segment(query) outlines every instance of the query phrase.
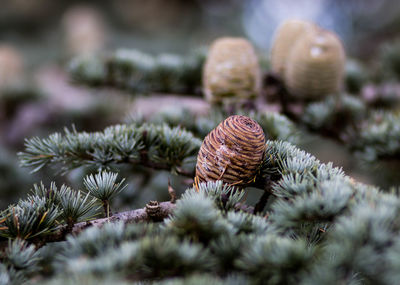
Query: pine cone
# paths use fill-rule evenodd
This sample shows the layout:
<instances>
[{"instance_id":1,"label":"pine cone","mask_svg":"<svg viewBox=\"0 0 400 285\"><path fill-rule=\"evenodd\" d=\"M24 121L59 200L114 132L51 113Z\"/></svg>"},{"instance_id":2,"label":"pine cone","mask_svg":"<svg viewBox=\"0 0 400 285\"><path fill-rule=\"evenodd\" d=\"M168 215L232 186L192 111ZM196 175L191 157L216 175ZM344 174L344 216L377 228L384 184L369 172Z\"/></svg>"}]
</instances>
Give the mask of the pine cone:
<instances>
[{"instance_id":1,"label":"pine cone","mask_svg":"<svg viewBox=\"0 0 400 285\"><path fill-rule=\"evenodd\" d=\"M240 38L220 38L213 43L210 49L203 71L203 88L207 101L214 103L220 103L223 101L238 101L252 98L258 96L261 86L261 74L258 59L252 46L247 40Z\"/></svg>"},{"instance_id":2,"label":"pine cone","mask_svg":"<svg viewBox=\"0 0 400 285\"><path fill-rule=\"evenodd\" d=\"M103 49L106 41L105 22L98 10L94 7L83 5L76 5L78 6L73 6L67 10L63 17L63 23L65 42L67 48L70 55L76 56L95 53Z\"/></svg>"},{"instance_id":3,"label":"pine cone","mask_svg":"<svg viewBox=\"0 0 400 285\"><path fill-rule=\"evenodd\" d=\"M339 38L334 33L321 29L319 29L312 33L308 33L303 36L297 41L290 54L287 63L285 74L285 83L292 95L299 96L304 99L320 99L326 95L337 93L340 89L342 85L343 79L345 60L345 52L342 44Z\"/></svg>"},{"instance_id":4,"label":"pine cone","mask_svg":"<svg viewBox=\"0 0 400 285\"><path fill-rule=\"evenodd\" d=\"M244 186L253 181L257 173L259 167L264 158L264 154L266 147L265 136L263 130L259 124L253 120L245 116L234 115L229 117L222 122L213 130L207 135L203 142L198 155L196 169L196 181L201 182L221 180L228 184L233 185Z\"/></svg>"},{"instance_id":5,"label":"pine cone","mask_svg":"<svg viewBox=\"0 0 400 285\"><path fill-rule=\"evenodd\" d=\"M302 37L305 33L310 32L317 28L315 24L307 21L297 20L287 20L279 27L274 37L273 44L271 48L271 67L273 72L278 75L282 77L284 76L285 68L287 60L291 50L298 39Z\"/></svg>"},{"instance_id":6,"label":"pine cone","mask_svg":"<svg viewBox=\"0 0 400 285\"><path fill-rule=\"evenodd\" d=\"M20 81L23 76L23 60L21 55L16 49L11 46L5 45L0 45L0 87L10 87L11 85L15 85Z\"/></svg>"}]
</instances>

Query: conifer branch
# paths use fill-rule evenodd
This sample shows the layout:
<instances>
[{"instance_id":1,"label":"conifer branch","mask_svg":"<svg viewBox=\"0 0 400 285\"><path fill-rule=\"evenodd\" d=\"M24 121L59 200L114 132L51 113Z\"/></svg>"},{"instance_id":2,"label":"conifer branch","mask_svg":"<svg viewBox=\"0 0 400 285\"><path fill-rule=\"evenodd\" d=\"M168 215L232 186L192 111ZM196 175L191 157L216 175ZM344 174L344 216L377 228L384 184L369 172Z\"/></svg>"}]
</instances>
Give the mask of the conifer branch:
<instances>
[{"instance_id":1,"label":"conifer branch","mask_svg":"<svg viewBox=\"0 0 400 285\"><path fill-rule=\"evenodd\" d=\"M172 127L180 126L191 132L199 138L203 138L225 118L229 116L227 112L218 108L213 108L205 115L199 116L186 109L179 111L173 110L173 112L169 111L168 109L155 114L146 119L147 122L152 122L155 124L165 123ZM269 140L278 140L287 141L296 144L301 140L300 133L294 122L293 122L285 116L276 112L237 110L236 114L248 116L258 122ZM135 116L133 113L128 120L129 122L137 124L143 124L144 122L143 118Z\"/></svg>"},{"instance_id":2,"label":"conifer branch","mask_svg":"<svg viewBox=\"0 0 400 285\"><path fill-rule=\"evenodd\" d=\"M297 104L304 108L304 113L293 113L289 107L288 110L289 116L295 121L299 121L312 131L346 145L351 151L357 154L366 161L372 162L380 160L400 160L400 134L399 115L397 111L383 110L376 110L368 105L367 101L357 97L344 94L336 98L330 97L322 101L308 104L298 102ZM397 105L393 102L390 102L391 105ZM396 98L397 102L400 100Z\"/></svg>"},{"instance_id":3,"label":"conifer branch","mask_svg":"<svg viewBox=\"0 0 400 285\"><path fill-rule=\"evenodd\" d=\"M346 176L341 169L322 163L315 157L286 142L268 141L265 158L256 181L271 193L271 201L267 205L267 216L261 217L250 211L244 211L240 204L245 192L234 187L223 185L222 181L202 183L186 191L176 202L149 203L145 208L115 214L111 217L74 224L71 235L65 236L64 226L60 226L30 241L40 247L45 243L67 239L67 244L60 244L63 253L58 255L59 271L66 274L113 273L125 279L134 274L141 280L181 276L194 271L219 275L225 272L239 273L257 283L263 283L277 280L281 283L328 284L349 283L358 278L371 282L392 284L398 276L399 230L398 216L400 200L397 194L383 193L376 187L363 185ZM42 209L52 205L52 191L41 191L48 194ZM164 220L161 225L156 223L129 225L134 223L159 221Z\"/></svg>"},{"instance_id":4,"label":"conifer branch","mask_svg":"<svg viewBox=\"0 0 400 285\"><path fill-rule=\"evenodd\" d=\"M351 147L354 151L362 155L362 156L366 161L387 160L400 159L400 113L381 112L375 112L371 114L370 118L361 125L359 133L353 138Z\"/></svg>"},{"instance_id":5,"label":"conifer branch","mask_svg":"<svg viewBox=\"0 0 400 285\"><path fill-rule=\"evenodd\" d=\"M188 132L178 127L173 128L163 125L144 124L140 126L132 125L118 125L106 128L103 132L92 133L72 131L65 129L65 134L55 133L44 139L34 138L26 140L24 152L19 153L21 165L27 167L34 167L33 172L37 171L46 165L59 166L60 171L64 173L70 170L83 166L94 166L101 170L110 168L117 164L126 163L145 166L156 169L169 170L175 173L192 177L192 173L182 168L186 161L193 159L201 145L201 141Z\"/></svg>"},{"instance_id":6,"label":"conifer branch","mask_svg":"<svg viewBox=\"0 0 400 285\"><path fill-rule=\"evenodd\" d=\"M138 209L131 210L113 214L113 215L108 218L95 219L91 221L78 223L73 226L72 233L77 234L86 228L91 226L98 227L102 227L105 223L114 222L122 222L126 224L131 223L147 222L151 221L151 219L146 211L146 207ZM163 217L163 218L167 218L173 211L175 207L175 204L167 201L168 202L159 202L159 215Z\"/></svg>"},{"instance_id":7,"label":"conifer branch","mask_svg":"<svg viewBox=\"0 0 400 285\"><path fill-rule=\"evenodd\" d=\"M91 227L101 227L107 223L121 222L127 224L145 222L149 222L153 221L153 220L146 211L146 207L127 211L115 213L108 218L103 218L95 219L90 221L75 223L70 232L71 234L76 235L85 229ZM66 234L65 228L69 225L62 225L55 231L49 234L40 236L40 238L30 240L30 242L39 246L39 247L49 242L56 242L65 240ZM176 206L176 203L166 202L160 202L158 209L158 217L162 218L166 218L172 213ZM2 242L0 246L0 251L8 246L8 242Z\"/></svg>"},{"instance_id":8,"label":"conifer branch","mask_svg":"<svg viewBox=\"0 0 400 285\"><path fill-rule=\"evenodd\" d=\"M135 50L119 50L107 55L78 58L72 61L70 67L71 77L77 82L92 85L109 85L135 92L155 92L159 91L173 93L196 92L192 87L200 85L201 69L205 56L204 52L194 53L186 58L173 55L161 55L156 58ZM331 96L320 102L298 102L289 105L288 99L292 99L278 79L266 83L265 90L274 89L278 95L283 95L280 105L285 115L294 121L306 126L311 130L343 144L350 145L350 149L362 154L368 161L375 161L381 159L388 159L394 151L391 142L381 144L380 149L374 149L372 154L360 146L363 142L368 143L363 129L366 124L371 125L368 114L379 108L383 107L389 110L399 102L398 91L387 91L397 87L390 88L373 86L376 90L373 98L359 97L343 94ZM192 124L192 126L184 126L203 137L211 130L199 128L191 120L187 121L183 120L184 124ZM393 64L387 59L395 56L394 48L383 53L382 62L391 67L387 70L393 72ZM360 71L349 71L346 79L351 86L355 81L360 80L365 83L366 79L358 78ZM288 140L292 142L296 142L292 134L282 138L283 132L275 134L273 130L270 139ZM390 114L383 116L386 123L391 124ZM387 129L387 133L380 134L386 137L392 136ZM261 124L262 118L254 118ZM298 110L304 110L304 114ZM280 131L284 131L281 126ZM293 132L289 129L289 134ZM393 77L392 73L389 78Z\"/></svg>"},{"instance_id":9,"label":"conifer branch","mask_svg":"<svg viewBox=\"0 0 400 285\"><path fill-rule=\"evenodd\" d=\"M155 57L140 51L132 49L119 49L111 53L99 55L87 55L76 58L71 61L69 68L70 75L76 83L84 84L92 86L111 86L122 89L125 89L133 93L163 92L180 94L197 93L200 88L202 67L205 60L205 51L202 49L197 50L186 56L182 56L171 54L161 54Z\"/></svg>"}]
</instances>

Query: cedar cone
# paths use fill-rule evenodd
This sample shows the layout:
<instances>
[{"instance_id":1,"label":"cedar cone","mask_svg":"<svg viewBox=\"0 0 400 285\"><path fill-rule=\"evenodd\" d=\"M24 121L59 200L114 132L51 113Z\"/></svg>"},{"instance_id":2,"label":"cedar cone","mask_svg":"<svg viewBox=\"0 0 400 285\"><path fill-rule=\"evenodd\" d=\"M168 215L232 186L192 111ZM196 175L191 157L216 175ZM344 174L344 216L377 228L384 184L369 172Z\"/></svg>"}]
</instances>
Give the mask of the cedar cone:
<instances>
[{"instance_id":1,"label":"cedar cone","mask_svg":"<svg viewBox=\"0 0 400 285\"><path fill-rule=\"evenodd\" d=\"M299 96L304 99L321 99L325 96L339 92L342 85L343 79L345 60L345 52L340 39L332 32L317 28L314 32L305 34L298 40L292 49L288 59L285 71L285 82L291 94L295 96Z\"/></svg>"},{"instance_id":2,"label":"cedar cone","mask_svg":"<svg viewBox=\"0 0 400 285\"><path fill-rule=\"evenodd\" d=\"M66 11L63 17L63 21L62 22L64 31L65 45L67 48L70 55L76 56L89 54L98 52L104 48L106 41L105 21L99 11L94 7L83 5L76 5Z\"/></svg>"},{"instance_id":3,"label":"cedar cone","mask_svg":"<svg viewBox=\"0 0 400 285\"><path fill-rule=\"evenodd\" d=\"M244 186L250 183L254 180L260 165L263 160L266 147L266 142L263 130L259 124L246 116L236 115L229 117L222 122L206 136L203 142L198 155L196 169L196 182L201 182L221 180L230 185Z\"/></svg>"},{"instance_id":4,"label":"cedar cone","mask_svg":"<svg viewBox=\"0 0 400 285\"><path fill-rule=\"evenodd\" d=\"M207 101L213 103L232 102L236 102L253 98L259 95L261 88L261 74L258 59L253 47L248 41L242 38L221 38L214 41L211 47L205 64L203 70L203 90Z\"/></svg>"},{"instance_id":5,"label":"cedar cone","mask_svg":"<svg viewBox=\"0 0 400 285\"><path fill-rule=\"evenodd\" d=\"M23 75L23 61L22 56L14 47L6 45L0 45L0 88L9 87L18 83Z\"/></svg>"},{"instance_id":6,"label":"cedar cone","mask_svg":"<svg viewBox=\"0 0 400 285\"><path fill-rule=\"evenodd\" d=\"M271 68L273 72L283 78L287 61L287 60L291 50L298 39L302 37L305 33L310 32L317 28L316 25L310 22L302 20L288 20L280 25L275 34L273 44L271 48L270 58L271 60Z\"/></svg>"}]
</instances>

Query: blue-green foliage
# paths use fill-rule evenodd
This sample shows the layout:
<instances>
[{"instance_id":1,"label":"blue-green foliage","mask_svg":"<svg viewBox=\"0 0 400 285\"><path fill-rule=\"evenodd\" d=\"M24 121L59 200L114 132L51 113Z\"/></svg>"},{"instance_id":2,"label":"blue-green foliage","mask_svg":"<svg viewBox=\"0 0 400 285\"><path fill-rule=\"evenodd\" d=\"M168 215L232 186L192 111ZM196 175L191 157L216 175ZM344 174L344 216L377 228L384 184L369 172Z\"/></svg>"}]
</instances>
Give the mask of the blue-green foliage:
<instances>
[{"instance_id":1,"label":"blue-green foliage","mask_svg":"<svg viewBox=\"0 0 400 285\"><path fill-rule=\"evenodd\" d=\"M28 279L27 278L35 273L35 271L39 269L38 264L40 260L38 253L33 245L28 245L26 242L19 239L8 242L8 246L5 250L1 260L0 267L0 285L12 285L23 284L27 283Z\"/></svg>"},{"instance_id":2,"label":"blue-green foliage","mask_svg":"<svg viewBox=\"0 0 400 285\"><path fill-rule=\"evenodd\" d=\"M398 219L400 208L400 200L395 190L388 194L375 187L362 184L345 175L341 169L322 163L318 159L287 142L267 141L265 159L259 172L260 180L269 183L265 190L271 192L271 197L264 212L256 216L247 207L245 212L241 206L245 203L245 191L261 191L253 189L239 189L225 185L220 181L200 184L188 189L177 202L173 213L161 223L126 225L119 223L106 223L102 228L92 227L75 236L69 235L49 265L53 269L55 281L70 279L79 280L115 280L119 282L138 281L154 281L178 284L195 280L210 280L216 284L239 280L256 284L396 284L398 276L400 255L400 223ZM39 205L34 208L39 214L29 215L21 211L17 219L19 223L32 216L45 229L34 234L43 235L55 230L56 224L49 224L52 220L48 220L51 209L61 217L63 211L57 202L56 185L51 185L49 189L37 185L28 200ZM149 130L139 144L145 146L178 144L179 130L163 126L166 137L162 139L157 131ZM104 188L113 189L117 193L121 183L115 183L115 174L107 174L107 177L93 176L84 180L89 191L94 193ZM19 205L9 208L2 216L3 233L19 230L13 210ZM30 275L7 265L0 268L1 278L17 278ZM173 153L167 152L166 158L185 156L176 149ZM19 207L30 209L26 201L21 201ZM24 229L23 233L34 233L30 228ZM159 159L163 154L156 154ZM169 163L164 157L163 162Z\"/></svg>"},{"instance_id":3,"label":"blue-green foliage","mask_svg":"<svg viewBox=\"0 0 400 285\"><path fill-rule=\"evenodd\" d=\"M182 56L171 54L161 54L157 56L152 56L138 50L130 49L119 49L111 53L100 55L81 56L72 60L69 65L69 72L74 81L78 83L94 86L113 86L121 89L125 89L133 93L167 92L174 93L196 93L201 83L202 66L205 60L206 51L203 49L196 50L187 56Z\"/></svg>"},{"instance_id":4,"label":"blue-green foliage","mask_svg":"<svg viewBox=\"0 0 400 285\"><path fill-rule=\"evenodd\" d=\"M222 121L228 116L218 108L214 108L205 116L197 116L188 110L184 109L180 111L175 108L170 110L168 109L163 110L151 116L150 121L158 124L165 123L171 126L182 126L196 135L201 138L203 138ZM248 116L258 122L263 129L267 139L287 141L293 143L298 143L300 139L299 131L294 123L289 119L287 117L276 112L261 112L239 110L237 114ZM139 122L143 122L143 118L138 118L133 115L131 115L128 121L137 123Z\"/></svg>"},{"instance_id":5,"label":"blue-green foliage","mask_svg":"<svg viewBox=\"0 0 400 285\"><path fill-rule=\"evenodd\" d=\"M65 130L65 134L55 133L44 139L35 137L26 141L26 151L19 154L22 166L33 167L35 172L47 165L59 166L59 171L63 172L83 166L94 166L101 170L109 168L119 163L126 163L151 165L157 168L175 171L196 154L202 142L189 132L178 127L172 128L162 125L145 124L141 126L131 124L129 125L117 125L107 128L102 132L89 133Z\"/></svg>"},{"instance_id":6,"label":"blue-green foliage","mask_svg":"<svg viewBox=\"0 0 400 285\"><path fill-rule=\"evenodd\" d=\"M357 138L354 141L351 146L363 159L372 162L378 159L391 159L400 157L400 113L382 112L374 112L366 122L358 134Z\"/></svg>"}]
</instances>

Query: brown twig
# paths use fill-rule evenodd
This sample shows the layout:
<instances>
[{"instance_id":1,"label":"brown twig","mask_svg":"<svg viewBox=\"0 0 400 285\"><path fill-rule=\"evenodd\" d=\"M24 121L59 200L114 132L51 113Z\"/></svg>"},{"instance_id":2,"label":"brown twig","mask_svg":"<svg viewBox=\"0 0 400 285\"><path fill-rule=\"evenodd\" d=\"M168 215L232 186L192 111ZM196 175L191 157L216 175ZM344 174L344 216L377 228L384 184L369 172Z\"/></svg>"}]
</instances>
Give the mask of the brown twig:
<instances>
[{"instance_id":1,"label":"brown twig","mask_svg":"<svg viewBox=\"0 0 400 285\"><path fill-rule=\"evenodd\" d=\"M260 199L257 203L254 208L254 214L255 214L259 213L263 211L266 205L271 194L272 193L268 191L264 191L264 192L260 198Z\"/></svg>"},{"instance_id":2,"label":"brown twig","mask_svg":"<svg viewBox=\"0 0 400 285\"><path fill-rule=\"evenodd\" d=\"M280 178L276 177L266 176L264 177L260 175L256 180L252 186L264 190L264 192L255 206L254 209L253 213L255 214L259 213L263 211L267 203L270 196L273 195L272 190L272 185L275 180Z\"/></svg>"},{"instance_id":3,"label":"brown twig","mask_svg":"<svg viewBox=\"0 0 400 285\"><path fill-rule=\"evenodd\" d=\"M147 222L151 220L148 215L146 211L146 206L144 208L117 213L116 213L108 218L97 219L92 221L87 222L83 222L75 224L72 231L73 234L77 234L86 228L91 226L100 227L109 221L113 222L120 221L126 223L130 223ZM160 209L159 213L165 218L169 216L175 208L175 204L168 202L160 202L159 205Z\"/></svg>"},{"instance_id":4,"label":"brown twig","mask_svg":"<svg viewBox=\"0 0 400 285\"><path fill-rule=\"evenodd\" d=\"M105 217L110 218L108 217L112 216L112 212L110 206L110 204L108 200L104 200L103 203L103 208L105 216Z\"/></svg>"},{"instance_id":5,"label":"brown twig","mask_svg":"<svg viewBox=\"0 0 400 285\"><path fill-rule=\"evenodd\" d=\"M175 191L171 185L170 180L169 178L168 180L168 191L171 198L170 201L171 203L175 203L177 199L177 196Z\"/></svg>"}]
</instances>

